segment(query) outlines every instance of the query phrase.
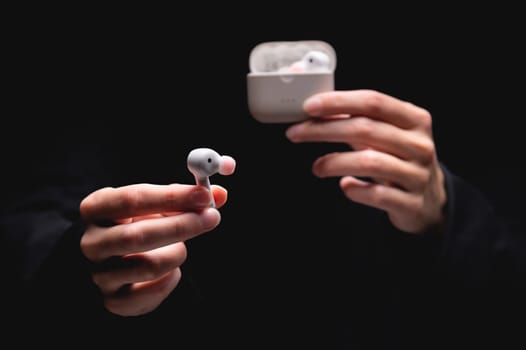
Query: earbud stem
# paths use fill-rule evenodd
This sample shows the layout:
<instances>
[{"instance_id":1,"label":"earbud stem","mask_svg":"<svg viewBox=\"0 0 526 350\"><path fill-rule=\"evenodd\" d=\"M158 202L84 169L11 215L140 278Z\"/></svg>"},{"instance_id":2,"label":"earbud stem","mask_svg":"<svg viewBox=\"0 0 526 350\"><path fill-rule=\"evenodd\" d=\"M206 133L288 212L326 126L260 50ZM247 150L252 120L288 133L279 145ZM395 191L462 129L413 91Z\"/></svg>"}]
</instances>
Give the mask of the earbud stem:
<instances>
[{"instance_id":1,"label":"earbud stem","mask_svg":"<svg viewBox=\"0 0 526 350\"><path fill-rule=\"evenodd\" d=\"M206 187L210 193L210 205L211 207L215 207L215 203L211 189L211 184L209 178L210 177L201 177L195 176L196 184L199 185Z\"/></svg>"}]
</instances>

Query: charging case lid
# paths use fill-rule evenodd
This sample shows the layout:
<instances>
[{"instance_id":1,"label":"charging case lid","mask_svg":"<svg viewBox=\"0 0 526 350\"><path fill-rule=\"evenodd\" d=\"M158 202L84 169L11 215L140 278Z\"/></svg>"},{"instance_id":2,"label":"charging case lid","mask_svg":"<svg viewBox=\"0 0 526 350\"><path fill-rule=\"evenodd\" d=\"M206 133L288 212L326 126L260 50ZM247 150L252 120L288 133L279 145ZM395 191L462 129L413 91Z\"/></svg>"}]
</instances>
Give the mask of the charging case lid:
<instances>
[{"instance_id":1,"label":"charging case lid","mask_svg":"<svg viewBox=\"0 0 526 350\"><path fill-rule=\"evenodd\" d=\"M306 41L273 41L261 43L255 46L251 51L249 58L250 74L269 74L276 73L282 68L288 66L301 59L307 53L313 51L320 51L329 56L329 71L334 72L336 65L336 54L334 48L326 42L317 40L308 40Z\"/></svg>"}]
</instances>

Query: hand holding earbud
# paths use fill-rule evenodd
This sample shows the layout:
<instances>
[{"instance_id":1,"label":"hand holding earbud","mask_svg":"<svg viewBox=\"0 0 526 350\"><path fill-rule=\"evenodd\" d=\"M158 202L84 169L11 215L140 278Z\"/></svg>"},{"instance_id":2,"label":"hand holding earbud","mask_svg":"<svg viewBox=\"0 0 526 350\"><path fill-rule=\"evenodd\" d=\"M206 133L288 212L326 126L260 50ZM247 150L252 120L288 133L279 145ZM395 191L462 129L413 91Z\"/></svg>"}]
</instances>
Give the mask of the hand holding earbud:
<instances>
[{"instance_id":1,"label":"hand holding earbud","mask_svg":"<svg viewBox=\"0 0 526 350\"><path fill-rule=\"evenodd\" d=\"M233 173L235 169L236 163L232 157L218 154L217 152L209 148L196 148L190 152L187 158L187 165L189 170L194 176L197 184L204 186L210 190L210 182L209 177L216 173L223 175L229 175ZM215 207L213 196L211 196L211 206Z\"/></svg>"},{"instance_id":2,"label":"hand holding earbud","mask_svg":"<svg viewBox=\"0 0 526 350\"><path fill-rule=\"evenodd\" d=\"M138 316L154 311L181 282L181 265L185 262L187 255L186 241L215 229L220 224L221 214L215 208L220 208L227 200L227 190L218 186L213 189L214 198L210 190L206 191L187 184L161 184L138 183L117 187L104 187L89 194L80 202L79 209L85 229L80 240L80 249L92 269L91 278L99 292L105 307L111 313L122 316ZM199 184L209 187L208 177L216 172L223 174L230 174L234 171L235 163L231 157L220 156L210 149L197 149L188 156L188 166Z\"/></svg>"}]
</instances>

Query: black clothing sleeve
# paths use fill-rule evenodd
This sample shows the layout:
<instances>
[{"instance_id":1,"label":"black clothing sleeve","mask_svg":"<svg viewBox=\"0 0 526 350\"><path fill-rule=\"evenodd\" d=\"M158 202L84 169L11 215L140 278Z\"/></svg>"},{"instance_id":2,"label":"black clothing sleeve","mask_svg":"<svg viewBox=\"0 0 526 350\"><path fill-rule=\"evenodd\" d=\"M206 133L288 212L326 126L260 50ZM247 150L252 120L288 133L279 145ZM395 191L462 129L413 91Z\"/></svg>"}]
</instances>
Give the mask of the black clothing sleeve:
<instances>
[{"instance_id":1,"label":"black clothing sleeve","mask_svg":"<svg viewBox=\"0 0 526 350\"><path fill-rule=\"evenodd\" d=\"M343 319L348 318L349 325L343 328L345 342L368 348L417 348L436 349L494 345L500 348L513 348L518 344L524 344L521 335L526 324L522 321L525 311L526 274L525 263L526 255L525 232L518 219L490 200L489 194L451 172L446 166L442 164L447 194L447 203L445 208L446 222L442 232L423 235L413 235L402 232L393 227L382 213L377 213L379 217L372 222L370 237L361 241L355 240L357 252L365 248L364 240L370 246L374 246L374 254L369 253L358 261L359 267L348 266L351 274L346 277L350 284L345 305Z\"/></svg>"}]
</instances>

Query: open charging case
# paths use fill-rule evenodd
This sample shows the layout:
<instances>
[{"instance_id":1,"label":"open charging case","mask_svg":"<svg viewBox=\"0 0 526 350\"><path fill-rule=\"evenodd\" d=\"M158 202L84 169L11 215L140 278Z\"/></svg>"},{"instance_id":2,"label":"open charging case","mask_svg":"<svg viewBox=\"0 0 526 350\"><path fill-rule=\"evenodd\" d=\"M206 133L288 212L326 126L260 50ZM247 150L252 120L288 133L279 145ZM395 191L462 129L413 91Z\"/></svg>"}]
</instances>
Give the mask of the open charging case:
<instances>
[{"instance_id":1,"label":"open charging case","mask_svg":"<svg viewBox=\"0 0 526 350\"><path fill-rule=\"evenodd\" d=\"M303 103L309 97L317 93L334 90L334 73L336 66L336 53L332 46L325 41L278 41L266 42L259 44L252 49L249 59L250 71L247 75L247 95L249 111L255 120L264 123L293 123L307 119L308 115L303 111Z\"/></svg>"}]
</instances>

